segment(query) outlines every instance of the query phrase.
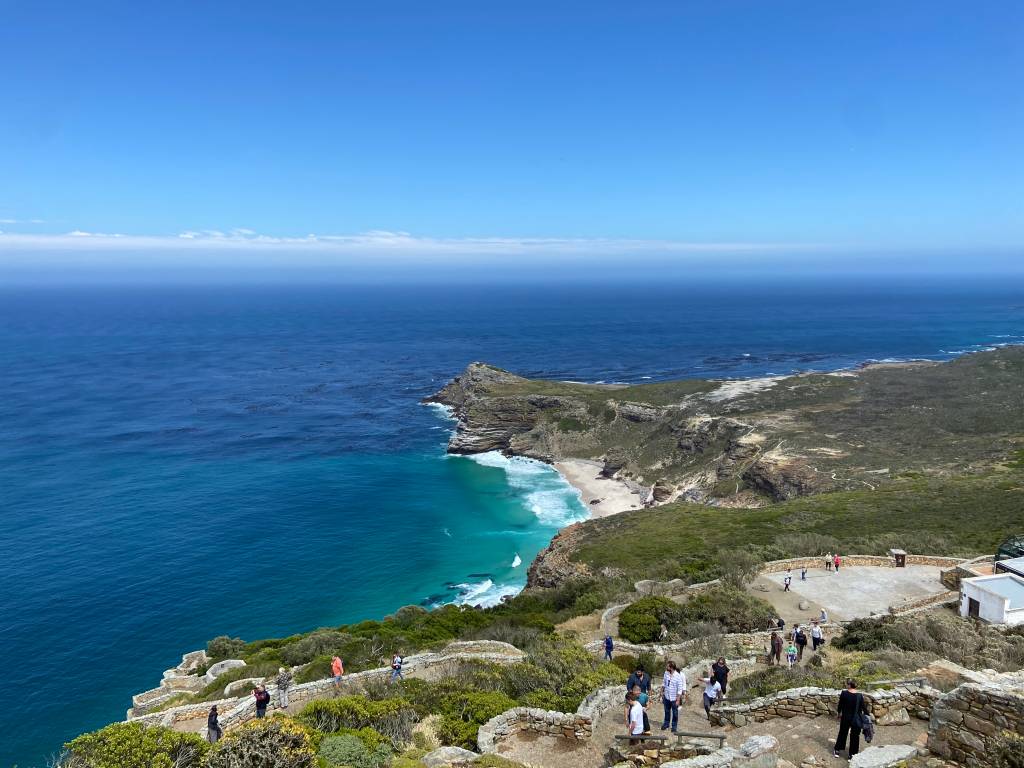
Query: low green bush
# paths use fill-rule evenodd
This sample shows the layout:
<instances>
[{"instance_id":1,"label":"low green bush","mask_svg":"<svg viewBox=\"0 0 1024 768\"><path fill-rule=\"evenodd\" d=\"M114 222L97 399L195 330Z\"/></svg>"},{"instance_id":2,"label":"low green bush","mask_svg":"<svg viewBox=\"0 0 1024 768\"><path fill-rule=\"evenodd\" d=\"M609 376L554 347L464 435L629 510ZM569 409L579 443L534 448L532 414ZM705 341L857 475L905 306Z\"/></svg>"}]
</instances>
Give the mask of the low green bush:
<instances>
[{"instance_id":1,"label":"low green bush","mask_svg":"<svg viewBox=\"0 0 1024 768\"><path fill-rule=\"evenodd\" d=\"M630 642L637 643L648 643L656 641L659 637L662 623L671 628L679 624L681 614L679 605L665 597L649 596L636 601L623 610L619 617L619 635Z\"/></svg>"},{"instance_id":2,"label":"low green bush","mask_svg":"<svg viewBox=\"0 0 1024 768\"><path fill-rule=\"evenodd\" d=\"M211 750L207 759L206 768L314 768L316 763L312 735L306 727L290 718L281 716L254 720L228 732Z\"/></svg>"},{"instance_id":3,"label":"low green bush","mask_svg":"<svg viewBox=\"0 0 1024 768\"><path fill-rule=\"evenodd\" d=\"M442 704L441 721L437 729L438 735L445 743L475 750L478 727L500 713L517 706L517 702L499 691L484 692L466 690L447 696Z\"/></svg>"},{"instance_id":4,"label":"low green bush","mask_svg":"<svg viewBox=\"0 0 1024 768\"><path fill-rule=\"evenodd\" d=\"M210 746L196 734L178 732L159 726L145 726L136 722L124 722L109 725L94 732L81 735L65 745L69 755L67 763L69 768L124 768L128 766L145 766L149 768L200 768Z\"/></svg>"},{"instance_id":5,"label":"low green bush","mask_svg":"<svg viewBox=\"0 0 1024 768\"><path fill-rule=\"evenodd\" d=\"M702 591L692 597L680 606L677 615L677 627L682 628L691 623L712 622L718 624L727 632L749 632L763 629L775 615L775 609L764 600L753 596L734 586L723 585ZM669 628L673 630L673 625L669 623Z\"/></svg>"},{"instance_id":6,"label":"low green bush","mask_svg":"<svg viewBox=\"0 0 1024 768\"><path fill-rule=\"evenodd\" d=\"M232 658L239 658L245 649L246 643L239 638L233 638L225 635L216 637L211 640L207 643L207 653L210 658L216 661Z\"/></svg>"},{"instance_id":7,"label":"low green bush","mask_svg":"<svg viewBox=\"0 0 1024 768\"><path fill-rule=\"evenodd\" d=\"M298 715L299 721L321 732L332 733L345 729L358 730L365 728L372 728L387 738L396 746L408 741L416 718L414 708L403 698L392 698L377 700L369 700L363 696L354 695L309 702Z\"/></svg>"},{"instance_id":8,"label":"low green bush","mask_svg":"<svg viewBox=\"0 0 1024 768\"><path fill-rule=\"evenodd\" d=\"M347 768L382 768L391 762L392 751L389 745L382 741L373 746L368 746L367 742L358 735L351 733L327 736L321 743L318 754L321 759L330 766L343 766Z\"/></svg>"}]
</instances>

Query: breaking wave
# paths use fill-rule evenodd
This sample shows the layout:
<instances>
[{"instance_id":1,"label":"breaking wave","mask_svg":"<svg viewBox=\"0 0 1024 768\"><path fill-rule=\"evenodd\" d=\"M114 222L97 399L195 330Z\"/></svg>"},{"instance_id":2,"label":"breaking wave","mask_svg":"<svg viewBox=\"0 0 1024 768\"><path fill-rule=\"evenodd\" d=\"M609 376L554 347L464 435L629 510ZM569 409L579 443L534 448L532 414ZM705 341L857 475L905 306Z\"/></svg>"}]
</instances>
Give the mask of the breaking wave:
<instances>
[{"instance_id":1,"label":"breaking wave","mask_svg":"<svg viewBox=\"0 0 1024 768\"><path fill-rule=\"evenodd\" d=\"M523 500L524 505L532 512L539 522L547 526L560 528L588 517L589 513L582 503L579 492L564 479L555 469L537 460L520 457L508 457L496 451L467 456L480 465L503 469L505 473L508 484Z\"/></svg>"}]
</instances>

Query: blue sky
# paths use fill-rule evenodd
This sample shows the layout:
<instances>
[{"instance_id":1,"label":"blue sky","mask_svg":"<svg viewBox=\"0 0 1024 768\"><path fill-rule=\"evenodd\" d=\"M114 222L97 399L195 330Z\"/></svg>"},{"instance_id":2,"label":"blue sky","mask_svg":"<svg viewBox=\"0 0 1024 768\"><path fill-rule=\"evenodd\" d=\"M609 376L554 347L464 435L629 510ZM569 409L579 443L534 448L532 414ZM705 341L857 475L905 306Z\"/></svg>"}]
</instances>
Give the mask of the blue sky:
<instances>
[{"instance_id":1,"label":"blue sky","mask_svg":"<svg viewBox=\"0 0 1024 768\"><path fill-rule=\"evenodd\" d=\"M585 2L161 3L57 3L0 1L0 231L0 251L20 253L75 249L165 253L191 249L365 252L463 252L564 251L689 253L691 248L826 252L939 250L1018 252L1024 241L1024 3L1013 1L787 2L779 0L623 3Z\"/></svg>"}]
</instances>

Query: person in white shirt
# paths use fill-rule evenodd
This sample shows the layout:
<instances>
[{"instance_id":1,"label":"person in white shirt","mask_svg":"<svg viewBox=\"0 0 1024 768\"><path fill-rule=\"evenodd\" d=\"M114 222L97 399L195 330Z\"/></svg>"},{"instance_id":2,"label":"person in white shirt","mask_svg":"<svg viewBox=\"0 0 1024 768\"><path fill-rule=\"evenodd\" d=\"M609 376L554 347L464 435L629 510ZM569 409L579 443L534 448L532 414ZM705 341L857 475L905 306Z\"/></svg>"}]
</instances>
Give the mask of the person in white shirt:
<instances>
[{"instance_id":1,"label":"person in white shirt","mask_svg":"<svg viewBox=\"0 0 1024 768\"><path fill-rule=\"evenodd\" d=\"M664 719L660 730L666 730L671 726L672 733L677 732L679 710L686 688L686 681L685 676L678 669L675 663L671 660L666 663L666 669L663 678L662 694L664 711Z\"/></svg>"},{"instance_id":2,"label":"person in white shirt","mask_svg":"<svg viewBox=\"0 0 1024 768\"><path fill-rule=\"evenodd\" d=\"M705 685L703 696L703 703L706 714L710 722L710 710L712 705L719 699L722 694L721 684L711 675L709 670L706 677L700 678Z\"/></svg>"},{"instance_id":3,"label":"person in white shirt","mask_svg":"<svg viewBox=\"0 0 1024 768\"><path fill-rule=\"evenodd\" d=\"M630 703L630 707L628 715L628 721L629 733L631 737L630 744L633 745L639 743L639 737L643 735L644 731L644 710L634 694L631 692L626 696Z\"/></svg>"},{"instance_id":4,"label":"person in white shirt","mask_svg":"<svg viewBox=\"0 0 1024 768\"><path fill-rule=\"evenodd\" d=\"M813 621L811 630L812 646L812 651L817 651L818 647L824 642L823 632L817 621Z\"/></svg>"}]
</instances>

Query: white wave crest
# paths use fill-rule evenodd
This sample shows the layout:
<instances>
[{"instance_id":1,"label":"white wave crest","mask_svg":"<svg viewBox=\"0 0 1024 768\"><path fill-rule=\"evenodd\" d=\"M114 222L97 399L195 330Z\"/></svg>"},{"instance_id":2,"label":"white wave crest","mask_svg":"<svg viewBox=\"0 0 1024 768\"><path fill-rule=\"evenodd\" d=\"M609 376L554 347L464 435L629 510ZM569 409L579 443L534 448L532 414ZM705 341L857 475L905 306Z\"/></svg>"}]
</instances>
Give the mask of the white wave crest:
<instances>
[{"instance_id":1,"label":"white wave crest","mask_svg":"<svg viewBox=\"0 0 1024 768\"><path fill-rule=\"evenodd\" d=\"M516 553L512 562L511 567L516 568L518 567L523 563L518 553Z\"/></svg>"},{"instance_id":2,"label":"white wave crest","mask_svg":"<svg viewBox=\"0 0 1024 768\"><path fill-rule=\"evenodd\" d=\"M460 592L453 602L457 605L464 605L486 607L492 607L501 603L504 597L517 595L521 587L504 584L495 584L490 578L480 582L460 584L456 585Z\"/></svg>"},{"instance_id":3,"label":"white wave crest","mask_svg":"<svg viewBox=\"0 0 1024 768\"><path fill-rule=\"evenodd\" d=\"M507 457L496 451L472 455L467 457L481 465L503 469L510 487L523 497L523 502L542 524L554 527L563 527L573 522L587 518L589 513L582 503L579 492L564 479L555 469L537 460L520 457Z\"/></svg>"}]
</instances>

